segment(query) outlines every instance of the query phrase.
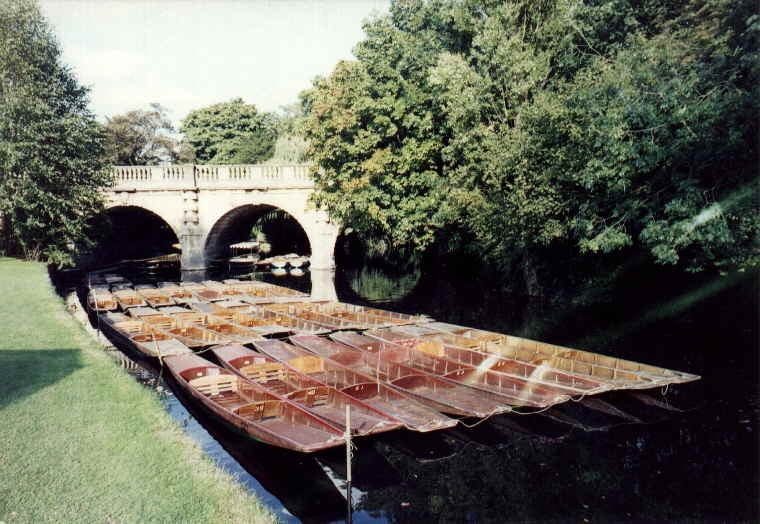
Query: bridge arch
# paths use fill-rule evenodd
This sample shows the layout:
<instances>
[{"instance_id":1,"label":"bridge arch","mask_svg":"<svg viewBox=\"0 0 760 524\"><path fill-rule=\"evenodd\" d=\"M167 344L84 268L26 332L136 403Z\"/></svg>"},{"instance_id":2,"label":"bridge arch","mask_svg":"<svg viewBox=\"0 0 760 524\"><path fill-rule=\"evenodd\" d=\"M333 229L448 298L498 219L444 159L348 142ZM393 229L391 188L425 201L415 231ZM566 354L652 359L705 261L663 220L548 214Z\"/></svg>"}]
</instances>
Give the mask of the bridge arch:
<instances>
[{"instance_id":1,"label":"bridge arch","mask_svg":"<svg viewBox=\"0 0 760 524\"><path fill-rule=\"evenodd\" d=\"M295 252L302 255L311 255L311 242L303 225L293 215L282 209L268 204L243 204L228 211L219 218L209 231L204 245L204 260L207 267L218 260L226 258L230 255L229 246L234 243L246 240L250 237L251 227L270 212L275 210L282 211L288 223L284 228L280 225L279 229L286 234L287 238L279 238L270 234L268 240L273 246L272 254L283 254L287 252Z\"/></svg>"},{"instance_id":2,"label":"bridge arch","mask_svg":"<svg viewBox=\"0 0 760 524\"><path fill-rule=\"evenodd\" d=\"M172 252L172 246L180 242L180 237L177 229L158 213L142 206L127 204L116 204L107 206L104 212L111 226L107 236L96 245L93 253L96 260L109 263L113 261L146 258Z\"/></svg>"}]
</instances>

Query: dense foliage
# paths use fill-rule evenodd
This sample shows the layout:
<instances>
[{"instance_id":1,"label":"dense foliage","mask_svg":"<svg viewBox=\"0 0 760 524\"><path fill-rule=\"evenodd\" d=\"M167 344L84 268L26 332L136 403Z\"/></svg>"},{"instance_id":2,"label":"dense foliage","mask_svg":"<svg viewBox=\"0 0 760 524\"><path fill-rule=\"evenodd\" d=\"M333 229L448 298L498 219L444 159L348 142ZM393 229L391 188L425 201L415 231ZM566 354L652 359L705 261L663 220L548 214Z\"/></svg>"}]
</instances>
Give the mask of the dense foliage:
<instances>
[{"instance_id":1,"label":"dense foliage","mask_svg":"<svg viewBox=\"0 0 760 524\"><path fill-rule=\"evenodd\" d=\"M157 165L161 163L194 163L194 154L189 144L176 138L174 128L166 113L166 109L158 104L151 104L149 110L133 110L121 115L109 117L105 126L106 138L105 147L109 163L116 165Z\"/></svg>"},{"instance_id":2,"label":"dense foliage","mask_svg":"<svg viewBox=\"0 0 760 524\"><path fill-rule=\"evenodd\" d=\"M238 98L225 103L221 103L192 111L182 122L181 129L190 145L194 148L197 160L202 163L221 164L234 164L257 163L272 157L277 136L276 121L273 115L266 113L259 113L255 105L246 104L242 99Z\"/></svg>"},{"instance_id":3,"label":"dense foliage","mask_svg":"<svg viewBox=\"0 0 760 524\"><path fill-rule=\"evenodd\" d=\"M356 47L357 61L340 62L328 78L317 80L306 98L308 115L305 126L319 191L317 198L335 216L367 236L382 238L393 248L425 249L432 244L467 245L504 268L537 260L560 266L572 261L608 260L620 264L620 257L643 252L656 263L678 265L688 270L745 268L758 265L758 201L757 110L760 91L757 39L760 23L752 1L684 0L665 3L651 0L511 0L400 0L391 3L390 13L365 24L366 39Z\"/></svg>"},{"instance_id":4,"label":"dense foliage","mask_svg":"<svg viewBox=\"0 0 760 524\"><path fill-rule=\"evenodd\" d=\"M87 108L87 89L79 85L69 68L61 63L59 46L36 4L30 0L13 0L0 3L0 232L5 250L60 264L70 262L75 251L89 243L89 223L102 207L99 189L110 181L102 161L103 155L102 136L100 128Z\"/></svg>"}]
</instances>

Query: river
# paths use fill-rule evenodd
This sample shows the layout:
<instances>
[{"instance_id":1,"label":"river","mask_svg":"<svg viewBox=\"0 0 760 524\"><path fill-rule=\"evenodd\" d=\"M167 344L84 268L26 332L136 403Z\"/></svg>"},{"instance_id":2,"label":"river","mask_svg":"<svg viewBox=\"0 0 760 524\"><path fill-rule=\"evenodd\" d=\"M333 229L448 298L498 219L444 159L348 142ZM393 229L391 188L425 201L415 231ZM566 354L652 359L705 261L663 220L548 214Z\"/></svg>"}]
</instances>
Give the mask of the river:
<instances>
[{"instance_id":1,"label":"river","mask_svg":"<svg viewBox=\"0 0 760 524\"><path fill-rule=\"evenodd\" d=\"M374 267L337 271L335 290L340 300L408 312L429 314L439 320L519 335L663 366L702 375L698 382L635 394L619 392L564 404L538 415L499 415L476 425L423 435L404 430L355 440L351 518L356 522L708 522L750 522L758 520L758 275L738 275L700 279L687 288L642 283L639 296L592 307L559 307L543 301L513 297L465 275L445 278L422 272L391 276ZM342 449L310 455L280 451L237 436L212 420L154 372L129 365L136 377L148 387L157 388L167 410L214 461L234 474L285 522L341 522L347 519L344 454ZM309 290L309 272L303 278L260 275L262 279ZM146 280L167 278L166 274L152 274Z\"/></svg>"}]
</instances>

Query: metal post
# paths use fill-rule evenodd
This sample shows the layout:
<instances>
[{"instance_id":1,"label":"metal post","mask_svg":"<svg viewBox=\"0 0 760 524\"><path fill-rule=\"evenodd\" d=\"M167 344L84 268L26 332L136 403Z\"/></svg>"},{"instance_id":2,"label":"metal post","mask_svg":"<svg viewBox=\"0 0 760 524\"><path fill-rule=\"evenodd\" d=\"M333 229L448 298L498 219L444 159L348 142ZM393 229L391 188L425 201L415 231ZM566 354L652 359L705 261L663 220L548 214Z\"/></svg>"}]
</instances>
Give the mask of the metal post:
<instances>
[{"instance_id":1,"label":"metal post","mask_svg":"<svg viewBox=\"0 0 760 524\"><path fill-rule=\"evenodd\" d=\"M352 496L351 494L352 490L351 451L351 433L350 410L350 405L346 404L345 434L346 444L346 460L347 482L346 488L347 510L347 518L346 520L347 524L352 524Z\"/></svg>"}]
</instances>

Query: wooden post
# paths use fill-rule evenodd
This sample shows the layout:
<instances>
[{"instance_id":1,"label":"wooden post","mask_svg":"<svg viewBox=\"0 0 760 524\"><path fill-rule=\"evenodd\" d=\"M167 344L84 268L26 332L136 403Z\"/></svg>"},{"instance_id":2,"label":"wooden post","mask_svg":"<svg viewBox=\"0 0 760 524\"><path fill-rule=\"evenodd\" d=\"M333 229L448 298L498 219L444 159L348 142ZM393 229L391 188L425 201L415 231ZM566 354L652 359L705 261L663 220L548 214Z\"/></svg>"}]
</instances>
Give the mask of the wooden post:
<instances>
[{"instance_id":1,"label":"wooden post","mask_svg":"<svg viewBox=\"0 0 760 524\"><path fill-rule=\"evenodd\" d=\"M350 405L346 404L345 434L346 444L346 460L347 482L346 489L347 511L347 518L346 520L347 524L352 524L352 482L351 459L351 433L350 410Z\"/></svg>"}]
</instances>

